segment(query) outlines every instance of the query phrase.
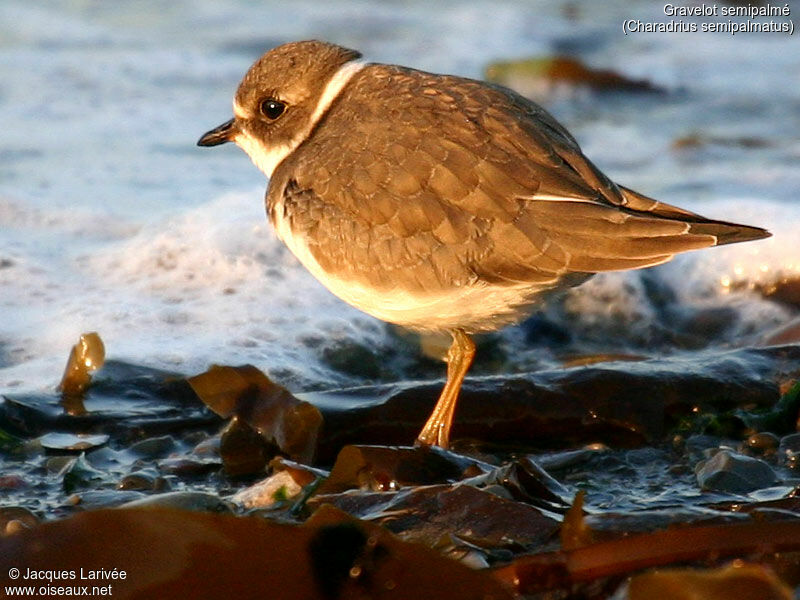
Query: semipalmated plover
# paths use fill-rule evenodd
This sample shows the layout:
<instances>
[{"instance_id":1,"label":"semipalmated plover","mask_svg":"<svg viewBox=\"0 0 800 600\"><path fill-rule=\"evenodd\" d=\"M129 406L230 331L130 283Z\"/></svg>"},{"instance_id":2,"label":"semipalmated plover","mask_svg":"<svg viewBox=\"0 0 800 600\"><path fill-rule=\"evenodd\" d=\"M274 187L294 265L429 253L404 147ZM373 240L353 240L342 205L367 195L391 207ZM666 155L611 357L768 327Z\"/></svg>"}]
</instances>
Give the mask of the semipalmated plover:
<instances>
[{"instance_id":1,"label":"semipalmated plover","mask_svg":"<svg viewBox=\"0 0 800 600\"><path fill-rule=\"evenodd\" d=\"M496 329L522 320L550 293L577 285L598 272L642 268L667 262L678 252L768 237L764 229L713 220L652 199L612 182L585 157L572 135L540 106L506 88L460 77L434 74L399 66L363 62L359 52L317 40L280 45L259 58L243 78L233 101L234 118L200 137L199 146L212 146L233 140L269 178L266 201L268 215L277 232L301 263L336 295L370 315L419 331L451 331L454 340L447 354L447 381L433 412L416 440L421 444L446 447L460 386L475 354L471 333Z\"/></svg>"}]
</instances>

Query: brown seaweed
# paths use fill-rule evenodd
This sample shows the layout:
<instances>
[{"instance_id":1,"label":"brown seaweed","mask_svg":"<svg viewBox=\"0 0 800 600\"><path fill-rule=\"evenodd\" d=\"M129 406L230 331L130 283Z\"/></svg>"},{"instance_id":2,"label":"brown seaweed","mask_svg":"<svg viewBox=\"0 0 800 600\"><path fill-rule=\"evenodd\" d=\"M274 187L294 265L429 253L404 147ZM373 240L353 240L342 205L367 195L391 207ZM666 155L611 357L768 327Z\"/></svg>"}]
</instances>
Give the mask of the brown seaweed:
<instances>
[{"instance_id":1,"label":"brown seaweed","mask_svg":"<svg viewBox=\"0 0 800 600\"><path fill-rule=\"evenodd\" d=\"M766 556L789 552L800 553L800 522L754 522L682 527L627 537L572 549L541 553L517 558L509 565L496 568L493 572L498 579L514 586L518 593L529 594L549 589L568 588L577 583L615 576L620 577L646 569L681 563L714 561L751 555ZM800 561L800 554L793 561Z\"/></svg>"},{"instance_id":2,"label":"brown seaweed","mask_svg":"<svg viewBox=\"0 0 800 600\"><path fill-rule=\"evenodd\" d=\"M309 403L296 398L285 388L273 382L254 366L246 365L241 367L216 366L203 373L188 379L190 385L205 404L223 418L236 417L239 422L248 426L291 458L308 463L313 459L322 422L322 417L318 409Z\"/></svg>"},{"instance_id":3,"label":"brown seaweed","mask_svg":"<svg viewBox=\"0 0 800 600\"><path fill-rule=\"evenodd\" d=\"M117 599L158 598L326 599L339 598L422 598L500 600L513 597L503 584L486 572L476 571L441 556L434 550L401 541L376 525L360 522L335 511L324 510L303 526L281 524L254 517L240 517L157 508L139 509L112 509L91 511L0 537L0 586L15 585L10 575L16 568L41 573L60 573L60 580L35 582L56 587L99 584ZM100 574L102 579L78 580L89 573Z\"/></svg>"}]
</instances>

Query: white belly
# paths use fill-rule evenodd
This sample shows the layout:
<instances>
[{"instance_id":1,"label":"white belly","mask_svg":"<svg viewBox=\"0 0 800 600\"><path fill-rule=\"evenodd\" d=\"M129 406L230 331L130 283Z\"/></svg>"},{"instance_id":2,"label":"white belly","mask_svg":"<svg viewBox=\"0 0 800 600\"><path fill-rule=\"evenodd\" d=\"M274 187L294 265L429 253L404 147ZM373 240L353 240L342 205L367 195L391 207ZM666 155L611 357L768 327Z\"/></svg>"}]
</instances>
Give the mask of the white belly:
<instances>
[{"instance_id":1,"label":"white belly","mask_svg":"<svg viewBox=\"0 0 800 600\"><path fill-rule=\"evenodd\" d=\"M277 234L308 271L335 295L360 310L381 320L422 331L442 331L460 328L470 332L494 330L519 321L527 316L531 311L554 286L537 287L530 284L522 284L514 286L497 286L482 282L437 293L413 293L401 288L390 290L379 290L354 281L344 279L323 269L313 255L303 237L294 234L281 206L273 208L273 221Z\"/></svg>"}]
</instances>

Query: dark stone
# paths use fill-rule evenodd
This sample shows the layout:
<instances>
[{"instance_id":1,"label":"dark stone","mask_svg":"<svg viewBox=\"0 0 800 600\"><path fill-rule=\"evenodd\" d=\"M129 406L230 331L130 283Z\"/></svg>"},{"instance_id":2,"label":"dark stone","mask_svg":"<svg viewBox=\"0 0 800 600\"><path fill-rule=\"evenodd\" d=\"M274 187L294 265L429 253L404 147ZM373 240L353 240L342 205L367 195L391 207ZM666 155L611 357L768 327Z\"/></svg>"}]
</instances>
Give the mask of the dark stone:
<instances>
[{"instance_id":1,"label":"dark stone","mask_svg":"<svg viewBox=\"0 0 800 600\"><path fill-rule=\"evenodd\" d=\"M0 403L0 429L9 430L20 435L32 437L55 431L75 433L91 433L108 434L113 439L126 441L148 435L159 435L173 432L207 428L218 423L218 419L200 402L182 375L115 361L106 361L105 365L96 373L83 401L84 414L69 414L59 394L4 394Z\"/></svg>"},{"instance_id":2,"label":"dark stone","mask_svg":"<svg viewBox=\"0 0 800 600\"><path fill-rule=\"evenodd\" d=\"M0 537L4 533L9 522L14 521L20 521L27 527L35 527L40 521L39 517L27 508L19 506L5 506L0 508Z\"/></svg>"},{"instance_id":3,"label":"dark stone","mask_svg":"<svg viewBox=\"0 0 800 600\"><path fill-rule=\"evenodd\" d=\"M779 446L780 438L772 432L759 432L748 437L745 441L742 448L743 452L752 456L757 456L770 457L775 455Z\"/></svg>"},{"instance_id":4,"label":"dark stone","mask_svg":"<svg viewBox=\"0 0 800 600\"><path fill-rule=\"evenodd\" d=\"M128 491L145 491L149 492L156 491L162 492L170 490L170 486L167 480L152 469L146 469L133 472L126 475L121 479L117 485L117 490Z\"/></svg>"},{"instance_id":5,"label":"dark stone","mask_svg":"<svg viewBox=\"0 0 800 600\"><path fill-rule=\"evenodd\" d=\"M166 435L144 439L133 444L128 448L131 452L145 458L157 458L165 455L172 451L177 447L173 436Z\"/></svg>"},{"instance_id":6,"label":"dark stone","mask_svg":"<svg viewBox=\"0 0 800 600\"><path fill-rule=\"evenodd\" d=\"M793 470L800 470L800 433L795 433L784 436L780 441L777 452L777 456L778 464L789 468Z\"/></svg>"},{"instance_id":7,"label":"dark stone","mask_svg":"<svg viewBox=\"0 0 800 600\"><path fill-rule=\"evenodd\" d=\"M778 480L777 476L771 467L765 462L759 459L739 454L723 449L707 460L697 464L696 471L698 483L702 489L742 494L774 485Z\"/></svg>"},{"instance_id":8,"label":"dark stone","mask_svg":"<svg viewBox=\"0 0 800 600\"><path fill-rule=\"evenodd\" d=\"M694 418L698 407L706 413L724 413L740 407L772 407L780 396L776 372L800 364L800 347L786 346L678 356L634 362L615 362L521 374L466 379L462 390L450 439L477 439L490 446L511 447L518 451L543 447L558 448L600 442L613 446L632 447L664 441L671 430L682 420ZM421 384L410 383L307 393L297 395L319 407L325 419L316 456L321 464L331 464L340 448L348 444L406 444L413 440L432 409L441 390L441 381Z\"/></svg>"},{"instance_id":9,"label":"dark stone","mask_svg":"<svg viewBox=\"0 0 800 600\"><path fill-rule=\"evenodd\" d=\"M258 432L234 416L226 427L222 434L220 446L220 454L225 472L232 476L240 476L263 472L265 465L276 449L270 446Z\"/></svg>"},{"instance_id":10,"label":"dark stone","mask_svg":"<svg viewBox=\"0 0 800 600\"><path fill-rule=\"evenodd\" d=\"M55 432L51 432L43 435L39 438L39 442L43 448L50 450L54 450L76 452L82 452L105 444L109 441L109 436L105 434L79 434Z\"/></svg>"}]
</instances>

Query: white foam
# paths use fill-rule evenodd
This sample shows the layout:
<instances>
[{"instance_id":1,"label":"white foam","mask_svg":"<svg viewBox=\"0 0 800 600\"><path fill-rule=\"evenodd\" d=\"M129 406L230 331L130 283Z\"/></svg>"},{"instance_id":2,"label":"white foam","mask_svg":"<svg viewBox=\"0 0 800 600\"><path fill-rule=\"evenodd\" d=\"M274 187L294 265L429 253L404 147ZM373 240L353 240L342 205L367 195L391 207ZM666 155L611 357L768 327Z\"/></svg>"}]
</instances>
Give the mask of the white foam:
<instances>
[{"instance_id":1,"label":"white foam","mask_svg":"<svg viewBox=\"0 0 800 600\"><path fill-rule=\"evenodd\" d=\"M771 330L789 319L793 312L786 307L766 299L759 290L784 280L800 278L800 251L792 244L800 217L800 211L780 203L751 198L741 198L724 202L715 202L693 207L704 214L746 223L757 223L774 233L770 239L691 252L676 257L673 261L651 270L650 274L676 295L675 304L686 311L697 311L708 308L730 308L738 317L726 337L734 344L757 343ZM609 345L635 345L645 349L654 328L670 326L656 310L644 289L640 270L600 274L567 293L563 306L569 326L580 335L609 340Z\"/></svg>"},{"instance_id":2,"label":"white foam","mask_svg":"<svg viewBox=\"0 0 800 600\"><path fill-rule=\"evenodd\" d=\"M297 262L273 234L261 209L261 191L248 193L228 194L166 221L151 223L130 237L95 247L92 252L61 261L58 267L11 256L14 266L0 270L2 290L13 290L16 297L0 296L5 304L15 304L15 322L5 324L6 361L13 365L0 370L0 387L31 376L30 362L46 354L52 358L44 364L37 361L35 368L47 367L57 380L69 348L83 331L99 331L112 357L189 372L201 370L216 362L233 363L253 362L266 369L283 373L283 379L298 384L337 378L318 363L318 356L303 340L318 338L322 340L380 338L380 330L372 325L360 326L361 316L328 293Z\"/></svg>"},{"instance_id":3,"label":"white foam","mask_svg":"<svg viewBox=\"0 0 800 600\"><path fill-rule=\"evenodd\" d=\"M800 279L800 244L793 243L797 238L797 226L800 221L800 208L781 202L770 201L762 198L733 198L728 200L706 203L697 208L707 216L744 223L757 224L773 233L771 238L748 243L730 245L707 251L694 253L664 267L665 275L681 293L683 298L688 301L709 296L727 295L740 288L753 289L788 279Z\"/></svg>"}]
</instances>

